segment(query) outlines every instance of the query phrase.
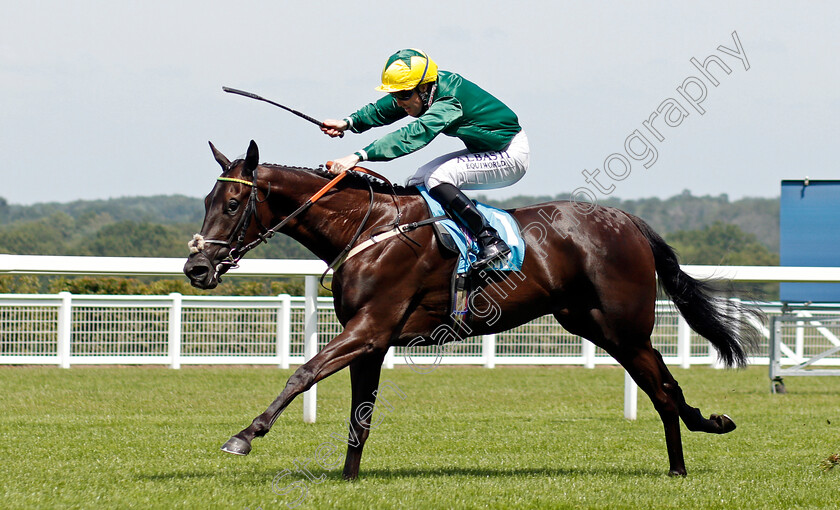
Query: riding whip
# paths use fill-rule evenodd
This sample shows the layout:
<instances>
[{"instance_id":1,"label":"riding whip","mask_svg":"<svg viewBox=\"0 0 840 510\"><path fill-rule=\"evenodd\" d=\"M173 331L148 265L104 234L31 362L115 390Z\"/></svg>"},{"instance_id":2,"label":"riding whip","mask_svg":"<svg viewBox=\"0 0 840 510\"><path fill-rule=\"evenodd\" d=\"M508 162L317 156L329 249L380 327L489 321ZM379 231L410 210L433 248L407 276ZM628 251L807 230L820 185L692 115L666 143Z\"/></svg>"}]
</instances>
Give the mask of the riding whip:
<instances>
[{"instance_id":1,"label":"riding whip","mask_svg":"<svg viewBox=\"0 0 840 510\"><path fill-rule=\"evenodd\" d=\"M302 118L322 128L326 127L322 122L303 113L250 92L223 86L222 89L225 92L239 95L268 103L281 108ZM338 136L343 137L344 133L342 133Z\"/></svg>"}]
</instances>

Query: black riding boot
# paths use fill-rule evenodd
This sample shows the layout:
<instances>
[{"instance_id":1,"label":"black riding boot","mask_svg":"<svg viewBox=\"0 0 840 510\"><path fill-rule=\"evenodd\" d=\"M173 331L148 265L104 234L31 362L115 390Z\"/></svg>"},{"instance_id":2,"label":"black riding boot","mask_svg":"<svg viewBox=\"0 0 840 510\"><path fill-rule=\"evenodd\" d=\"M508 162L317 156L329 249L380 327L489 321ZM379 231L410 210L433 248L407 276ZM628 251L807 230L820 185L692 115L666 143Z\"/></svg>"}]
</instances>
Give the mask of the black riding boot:
<instances>
[{"instance_id":1,"label":"black riding boot","mask_svg":"<svg viewBox=\"0 0 840 510\"><path fill-rule=\"evenodd\" d=\"M438 201L454 219L468 230L476 240L479 246L479 252L476 260L473 264L473 268L481 268L498 259L507 256L511 251L509 247L498 235L497 231L489 225L486 219L477 208L475 204L454 185L447 183L443 183L429 190L430 195Z\"/></svg>"}]
</instances>

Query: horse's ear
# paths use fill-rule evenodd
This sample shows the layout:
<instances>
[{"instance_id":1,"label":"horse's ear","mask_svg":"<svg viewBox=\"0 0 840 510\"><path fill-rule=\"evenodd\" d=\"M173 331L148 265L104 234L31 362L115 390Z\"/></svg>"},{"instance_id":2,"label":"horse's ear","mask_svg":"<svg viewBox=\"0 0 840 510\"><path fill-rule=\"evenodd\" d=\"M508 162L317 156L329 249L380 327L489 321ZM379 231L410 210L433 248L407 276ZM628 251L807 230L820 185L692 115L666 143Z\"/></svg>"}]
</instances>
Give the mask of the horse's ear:
<instances>
[{"instance_id":1,"label":"horse's ear","mask_svg":"<svg viewBox=\"0 0 840 510\"><path fill-rule=\"evenodd\" d=\"M254 170L256 169L259 163L259 151L257 145L254 140L251 140L247 152L245 160L245 164L243 170L243 174L249 176L253 175Z\"/></svg>"},{"instance_id":2,"label":"horse's ear","mask_svg":"<svg viewBox=\"0 0 840 510\"><path fill-rule=\"evenodd\" d=\"M219 163L225 173L229 169L230 165L230 161L219 151L216 148L210 141L209 143L210 147L213 153L215 160Z\"/></svg>"}]
</instances>

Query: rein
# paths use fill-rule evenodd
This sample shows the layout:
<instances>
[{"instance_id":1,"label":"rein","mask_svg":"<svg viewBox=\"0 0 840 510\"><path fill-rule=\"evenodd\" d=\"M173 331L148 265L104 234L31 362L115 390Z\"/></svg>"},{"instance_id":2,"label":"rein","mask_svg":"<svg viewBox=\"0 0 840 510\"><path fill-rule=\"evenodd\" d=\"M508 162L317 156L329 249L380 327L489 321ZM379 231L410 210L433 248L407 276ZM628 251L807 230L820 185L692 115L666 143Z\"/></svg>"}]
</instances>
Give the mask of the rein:
<instances>
[{"instance_id":1,"label":"rein","mask_svg":"<svg viewBox=\"0 0 840 510\"><path fill-rule=\"evenodd\" d=\"M260 244L265 243L289 222L301 214L342 180L350 172L358 172L370 175L385 182L391 189L397 212L396 220L393 224L395 228L399 225L401 214L393 186L388 179L373 171L360 167L343 171L331 180L288 216L277 224L270 228L266 228L259 219L257 212L258 190L257 169L254 169L254 176L253 181L227 177L218 177L216 181L233 182L251 186L251 191L246 209L233 232L232 237L237 236L236 246L231 248L227 256L216 265L215 269L217 276L223 268L234 269L238 267L238 263L244 256L249 251ZM329 266L320 279L320 284L325 288L323 281L329 271L339 266L347 259L347 255L361 235L372 212L374 204L374 193L371 182L366 179L370 194L370 201L368 209L356 232L349 243ZM203 250L205 244L217 244L230 247L232 242L213 239L206 239L199 234L195 234L193 238L188 244L191 254ZM262 231L257 234L259 238L245 245L245 236L252 218L256 219ZM265 195L267 199L271 189L270 184Z\"/></svg>"}]
</instances>

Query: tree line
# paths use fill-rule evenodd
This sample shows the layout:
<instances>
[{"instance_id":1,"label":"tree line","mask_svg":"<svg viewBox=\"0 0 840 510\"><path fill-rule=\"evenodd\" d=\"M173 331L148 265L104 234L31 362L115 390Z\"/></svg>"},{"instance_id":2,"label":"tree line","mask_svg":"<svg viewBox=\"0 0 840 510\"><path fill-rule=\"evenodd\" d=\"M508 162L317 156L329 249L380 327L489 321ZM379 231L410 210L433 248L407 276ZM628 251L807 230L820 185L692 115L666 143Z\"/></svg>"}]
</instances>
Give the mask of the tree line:
<instances>
[{"instance_id":1,"label":"tree line","mask_svg":"<svg viewBox=\"0 0 840 510\"><path fill-rule=\"evenodd\" d=\"M119 256L138 257L184 257L188 255L187 242L200 228L205 213L202 199L175 195L37 204L28 206L10 204L0 196L0 253L44 255ZM668 199L651 198L634 200L607 199L600 204L618 208L641 217L660 233L679 252L681 262L686 264L741 265L779 265L779 198L746 198L731 202L726 195L697 197L686 191ZM127 278L88 278L0 276L0 292L41 292L52 293L67 290L74 293L131 294L199 293L183 279ZM302 282L261 279L230 279L212 292L217 294L258 295L283 293L302 294ZM315 257L291 238L281 235L256 248L248 257L306 259ZM513 208L547 201L567 199L568 195L542 196L518 196L502 200L492 200L479 195L478 200L501 208ZM760 294L773 294L777 286L749 286Z\"/></svg>"}]
</instances>

